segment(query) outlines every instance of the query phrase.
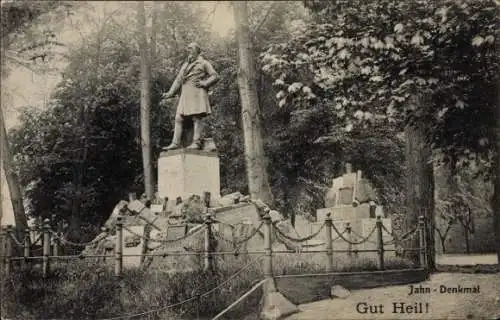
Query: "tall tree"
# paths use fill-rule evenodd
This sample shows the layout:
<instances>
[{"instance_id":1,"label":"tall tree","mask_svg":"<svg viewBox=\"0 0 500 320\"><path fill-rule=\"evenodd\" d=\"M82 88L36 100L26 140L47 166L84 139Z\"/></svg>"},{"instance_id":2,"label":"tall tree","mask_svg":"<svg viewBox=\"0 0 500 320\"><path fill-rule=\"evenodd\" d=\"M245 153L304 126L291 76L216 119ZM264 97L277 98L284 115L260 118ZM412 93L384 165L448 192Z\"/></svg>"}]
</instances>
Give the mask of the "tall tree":
<instances>
[{"instance_id":1,"label":"tall tree","mask_svg":"<svg viewBox=\"0 0 500 320\"><path fill-rule=\"evenodd\" d=\"M405 230L411 230L418 225L418 221L420 216L424 217L426 224L427 258L428 268L435 268L435 254L434 231L435 220L434 213L434 181L432 155L431 147L426 138L425 129L421 122L411 122L406 125L404 130L405 138L406 181L406 207L403 225ZM409 246L415 248L419 247L418 239L415 236ZM413 98L415 104L422 103L422 98L417 96ZM417 259L417 252L410 252L414 259Z\"/></svg>"},{"instance_id":2,"label":"tall tree","mask_svg":"<svg viewBox=\"0 0 500 320\"><path fill-rule=\"evenodd\" d=\"M497 255L497 261L500 265L500 80L497 84L497 100L495 104L496 118L494 131L496 140L495 141L495 148L494 171L495 176L494 185L494 191L492 205L493 203L493 213L495 236L495 243ZM499 33L497 28L497 35L496 39L497 45L500 40L498 35Z\"/></svg>"},{"instance_id":3,"label":"tall tree","mask_svg":"<svg viewBox=\"0 0 500 320\"><path fill-rule=\"evenodd\" d=\"M33 3L22 1L16 2L2 3L1 8L1 51L0 55L1 65L1 76L3 81L8 75L8 71L14 65L31 68L33 62L40 58L44 60L50 54L46 51L51 44L57 44L54 40L54 35L50 32L44 34L42 38L37 32L33 38L33 32L31 32L32 37L26 37L27 32L34 24L40 16L55 10L61 7L69 8L70 5L64 1L50 1ZM7 182L15 218L16 227L23 231L27 226L27 220L24 207L22 193L18 178L14 170L7 135L3 110L0 110L0 148L2 166ZM25 38L30 39L28 45L22 41L18 41L21 35ZM17 42L23 43L24 46L13 50L13 46Z\"/></svg>"},{"instance_id":4,"label":"tall tree","mask_svg":"<svg viewBox=\"0 0 500 320\"><path fill-rule=\"evenodd\" d=\"M149 200L153 199L154 195L154 186L152 170L152 160L151 141L150 137L151 133L150 124L151 96L151 68L150 64L151 56L147 39L146 22L146 17L144 5L144 1L139 1L137 9L137 35L139 40L140 60L140 80L141 90L140 107L141 129L141 141L145 190L146 198Z\"/></svg>"},{"instance_id":5,"label":"tall tree","mask_svg":"<svg viewBox=\"0 0 500 320\"><path fill-rule=\"evenodd\" d=\"M14 219L17 230L24 230L27 226L27 220L24 208L22 195L20 186L18 182L18 179L13 167L11 154L9 148L4 118L2 109L0 111L0 143L1 147L0 151L2 155L1 161L2 163L1 170L5 171L0 173L1 175L5 174L9 192L14 214ZM2 198L6 195L1 194ZM0 220L1 222L2 215L0 215Z\"/></svg>"},{"instance_id":6,"label":"tall tree","mask_svg":"<svg viewBox=\"0 0 500 320\"><path fill-rule=\"evenodd\" d=\"M264 148L261 130L259 101L257 89L257 83L254 56L250 33L247 6L246 1L232 1L234 19L236 24L236 33L238 44L238 81L241 104L241 110L243 125L245 149L245 159L248 183L250 196L254 199L259 199L267 203L271 204L273 200L267 172L267 162L264 152Z\"/></svg>"},{"instance_id":7,"label":"tall tree","mask_svg":"<svg viewBox=\"0 0 500 320\"><path fill-rule=\"evenodd\" d=\"M72 210L77 191L75 168L80 165L83 142L82 136L87 135L87 151L85 175L79 193L82 200L78 211L80 223L72 226L69 236L74 240L88 241L107 217L116 203L130 192L144 192L140 131L140 54L137 42L129 40L137 37L137 25L129 23L137 18L137 3L123 5L111 13L104 10L100 16L79 17L85 25L94 27L87 33L81 33L82 41L68 52L68 66L63 70L62 79L51 96L48 108L43 110L27 109L21 114L19 127L11 130L9 138L16 169L26 196L29 212L39 217L50 217L53 212L67 220L72 220ZM176 44L168 30L174 26L179 48L189 41L206 38L208 28L197 20L199 16L188 3L176 2L164 7L175 12L159 10L157 22L157 55L152 89L152 106L158 105L161 93L173 78L173 69L177 69L183 58L172 49ZM151 108L151 143L155 153L167 142L172 133L173 108ZM81 108L84 103L87 107L87 126L80 120ZM193 29L201 30L191 38ZM173 21L168 17L176 17Z\"/></svg>"},{"instance_id":8,"label":"tall tree","mask_svg":"<svg viewBox=\"0 0 500 320\"><path fill-rule=\"evenodd\" d=\"M445 161L455 161L465 164L473 162L473 158L487 157L492 147L492 113L495 88L498 77L498 63L494 48L498 6L492 1L440 1L418 0L395 1L391 0L375 1L358 0L348 1L304 1L315 12L316 22L304 27L303 32L292 39L287 43L276 45L264 54L265 69L275 76L281 105L296 103L316 96L319 101L329 103L335 110L337 117L345 122L345 131L350 132L355 125L379 120L402 127L411 123L421 139L412 141L418 146L425 141L435 150L446 156ZM419 200L419 210L413 210L407 214L417 216L426 209L429 227L433 224L432 206L422 199L432 199L432 192L423 185L418 187L427 195ZM423 96L428 98L425 103L412 103L412 99L419 99ZM424 170L419 173L419 181L428 180ZM426 169L423 165L415 163L415 168ZM301 74L309 75L296 79ZM429 162L422 158L422 164Z\"/></svg>"}]
</instances>

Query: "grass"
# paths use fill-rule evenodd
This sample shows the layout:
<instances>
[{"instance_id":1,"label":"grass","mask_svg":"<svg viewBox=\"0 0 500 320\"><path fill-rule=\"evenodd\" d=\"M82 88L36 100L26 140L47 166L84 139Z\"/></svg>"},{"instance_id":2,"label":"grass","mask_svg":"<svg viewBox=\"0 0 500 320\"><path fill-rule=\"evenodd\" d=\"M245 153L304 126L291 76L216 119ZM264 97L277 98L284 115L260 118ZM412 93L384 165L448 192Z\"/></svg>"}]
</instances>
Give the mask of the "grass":
<instances>
[{"instance_id":1,"label":"grass","mask_svg":"<svg viewBox=\"0 0 500 320\"><path fill-rule=\"evenodd\" d=\"M129 314L147 313L135 319L208 319L222 310L263 278L261 260L249 263L258 257L241 255L215 258L216 272L197 270L174 273L158 268L144 271L140 269L125 269L121 278L114 277L112 268L95 265L79 260L51 265L50 275L44 280L39 268L23 269L15 267L8 277L2 276L4 290L2 290L2 315L10 319L102 319ZM273 260L275 274L319 273L326 271L323 262L324 254L299 254L277 255ZM257 290L234 309L226 315L226 319L257 320L263 290ZM375 260L367 259L342 260L338 257L334 271L349 271L376 270ZM391 269L406 268L410 266L406 261L399 259L386 259L386 268ZM210 290L218 285L222 286L207 296L167 309L165 307L199 295ZM246 264L249 264L246 269L233 279L222 285L227 280ZM157 312L150 311L163 309Z\"/></svg>"},{"instance_id":2,"label":"grass","mask_svg":"<svg viewBox=\"0 0 500 320\"><path fill-rule=\"evenodd\" d=\"M315 273L326 272L326 258L324 254L314 253L305 253L301 254L280 254L273 260L274 266L274 275L300 274ZM333 261L333 272L340 272L373 271L378 270L377 259L370 255L365 255L353 256L349 258L341 254L334 254ZM397 269L407 269L417 267L410 261L402 258L394 257L386 257L384 263L386 270Z\"/></svg>"}]
</instances>

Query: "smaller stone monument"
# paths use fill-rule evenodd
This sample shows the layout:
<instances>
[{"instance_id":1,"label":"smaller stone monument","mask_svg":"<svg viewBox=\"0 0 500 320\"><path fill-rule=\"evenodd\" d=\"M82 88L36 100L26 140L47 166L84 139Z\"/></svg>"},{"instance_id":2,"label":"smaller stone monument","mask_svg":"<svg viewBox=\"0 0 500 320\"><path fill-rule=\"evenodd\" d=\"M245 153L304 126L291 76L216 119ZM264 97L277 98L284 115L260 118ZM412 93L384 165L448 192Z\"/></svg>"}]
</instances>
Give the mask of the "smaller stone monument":
<instances>
[{"instance_id":1,"label":"smaller stone monument","mask_svg":"<svg viewBox=\"0 0 500 320\"><path fill-rule=\"evenodd\" d=\"M363 177L360 170L353 172L351 164L347 163L345 174L332 180L332 186L325 195L325 200L326 208L317 210L317 224L319 225L324 222L327 214L331 214L332 221L336 228L340 231L344 230L347 223L349 223L352 231L354 241L359 242L360 238L368 236L375 226L377 216L382 217L382 224L390 231L392 230L391 219L387 218L382 206L378 204L378 197L376 191L372 186L369 180ZM367 241L359 245L353 246L353 249L365 249L367 250L376 249L376 233L374 232ZM334 248L343 249L347 248L347 243L340 239L334 244ZM390 235L384 232L384 242L390 241ZM386 255L393 254L387 251ZM336 238L336 232L332 236ZM385 249L394 249L388 247Z\"/></svg>"}]
</instances>

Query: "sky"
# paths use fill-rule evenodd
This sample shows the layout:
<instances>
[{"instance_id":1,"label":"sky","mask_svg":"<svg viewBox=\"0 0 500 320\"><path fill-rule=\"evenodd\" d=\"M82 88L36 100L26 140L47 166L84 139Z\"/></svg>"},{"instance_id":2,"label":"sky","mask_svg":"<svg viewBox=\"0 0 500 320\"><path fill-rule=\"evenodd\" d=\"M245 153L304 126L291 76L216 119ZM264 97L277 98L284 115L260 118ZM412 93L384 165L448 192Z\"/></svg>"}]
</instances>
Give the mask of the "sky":
<instances>
[{"instance_id":1,"label":"sky","mask_svg":"<svg viewBox=\"0 0 500 320\"><path fill-rule=\"evenodd\" d=\"M2 82L1 86L2 92L1 101L1 105L6 121L6 125L8 129L18 124L18 113L19 108L29 105L44 108L54 88L60 80L60 73L38 75L29 70L22 68L17 68L12 71L7 79ZM221 1L204 1L201 5L205 9L212 24L213 32L223 36L227 35L234 27L234 23L229 5ZM72 20L65 20L61 31L57 33L57 40L67 45L78 45L81 40L80 32L84 34L92 30L89 25L83 25L79 24L84 15L80 12L69 18ZM134 3L126 1L91 1L87 3L94 8L93 13L87 13L91 19L98 20L101 15L108 12L112 12L121 6L126 5L134 5ZM61 70L65 67L62 63L57 66Z\"/></svg>"}]
</instances>

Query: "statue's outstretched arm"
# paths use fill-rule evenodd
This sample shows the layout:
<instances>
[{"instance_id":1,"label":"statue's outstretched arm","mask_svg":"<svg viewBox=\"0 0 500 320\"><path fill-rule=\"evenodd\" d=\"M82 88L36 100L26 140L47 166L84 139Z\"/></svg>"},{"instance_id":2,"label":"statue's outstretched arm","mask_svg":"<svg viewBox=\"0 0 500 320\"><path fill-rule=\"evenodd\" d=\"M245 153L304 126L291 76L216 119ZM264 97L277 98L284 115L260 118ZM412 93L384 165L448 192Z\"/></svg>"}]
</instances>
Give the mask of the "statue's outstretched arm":
<instances>
[{"instance_id":1,"label":"statue's outstretched arm","mask_svg":"<svg viewBox=\"0 0 500 320\"><path fill-rule=\"evenodd\" d=\"M176 77L167 94L167 95L172 96L173 96L179 91L181 87L183 82L184 72L186 65L184 64Z\"/></svg>"}]
</instances>

